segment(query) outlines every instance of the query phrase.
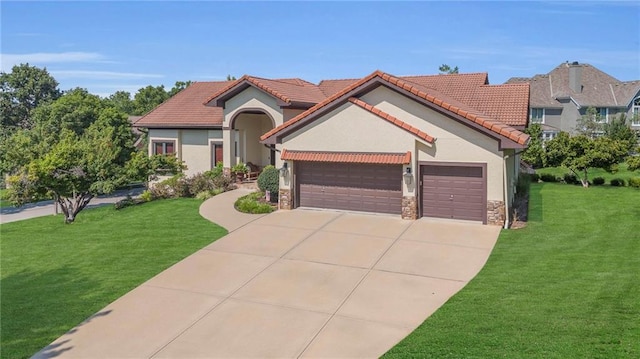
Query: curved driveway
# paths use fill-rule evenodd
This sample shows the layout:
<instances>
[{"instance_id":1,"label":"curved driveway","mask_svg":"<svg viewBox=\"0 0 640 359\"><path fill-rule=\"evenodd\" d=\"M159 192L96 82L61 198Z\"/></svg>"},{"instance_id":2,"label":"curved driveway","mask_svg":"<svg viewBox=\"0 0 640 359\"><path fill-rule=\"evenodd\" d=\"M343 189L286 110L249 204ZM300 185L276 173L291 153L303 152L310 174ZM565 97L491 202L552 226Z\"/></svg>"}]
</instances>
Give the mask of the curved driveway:
<instances>
[{"instance_id":1,"label":"curved driveway","mask_svg":"<svg viewBox=\"0 0 640 359\"><path fill-rule=\"evenodd\" d=\"M229 229L229 234L156 276L116 301L38 353L37 358L51 357L210 358L379 357L412 331L477 274L486 261L496 241L500 228L475 224L427 220L408 221L392 216L313 210L278 211L268 215L245 215L235 212L232 206L234 199L247 192L237 190L214 197L203 204L200 211L203 216Z\"/></svg>"}]
</instances>

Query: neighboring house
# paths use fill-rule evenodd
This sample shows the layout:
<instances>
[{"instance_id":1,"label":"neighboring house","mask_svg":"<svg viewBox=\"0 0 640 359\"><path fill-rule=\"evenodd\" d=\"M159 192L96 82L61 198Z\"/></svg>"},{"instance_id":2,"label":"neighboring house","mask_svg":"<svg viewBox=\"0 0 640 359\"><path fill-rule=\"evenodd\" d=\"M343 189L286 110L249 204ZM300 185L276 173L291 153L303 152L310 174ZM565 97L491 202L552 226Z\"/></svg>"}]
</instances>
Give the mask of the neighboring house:
<instances>
[{"instance_id":1,"label":"neighboring house","mask_svg":"<svg viewBox=\"0 0 640 359\"><path fill-rule=\"evenodd\" d=\"M149 128L150 153L174 153L186 163L189 174L207 171L220 159L227 169L240 162L249 162L261 166L272 164L281 170L279 204L282 209L309 207L398 214L407 219L415 219L422 216L480 221L488 224L503 225L513 198L520 153L528 144L529 136L519 131L527 126L529 94L529 84L489 85L487 73L398 77L377 71L364 78L345 80L325 80L316 85L300 79L268 79L246 76L231 82L202 82L193 84L139 120L135 126Z\"/></svg>"},{"instance_id":2,"label":"neighboring house","mask_svg":"<svg viewBox=\"0 0 640 359\"><path fill-rule=\"evenodd\" d=\"M581 64L577 62L567 62L561 64L547 74L541 74L528 78L510 78L506 84L523 83L530 83L530 123L538 123L542 125L544 140L552 139L559 131L574 132L577 125L576 121L584 115L589 107L595 108L601 120L606 122L622 113L626 113L627 118L631 119L631 127L640 132L640 80L622 82L594 67L588 64Z\"/></svg>"}]
</instances>

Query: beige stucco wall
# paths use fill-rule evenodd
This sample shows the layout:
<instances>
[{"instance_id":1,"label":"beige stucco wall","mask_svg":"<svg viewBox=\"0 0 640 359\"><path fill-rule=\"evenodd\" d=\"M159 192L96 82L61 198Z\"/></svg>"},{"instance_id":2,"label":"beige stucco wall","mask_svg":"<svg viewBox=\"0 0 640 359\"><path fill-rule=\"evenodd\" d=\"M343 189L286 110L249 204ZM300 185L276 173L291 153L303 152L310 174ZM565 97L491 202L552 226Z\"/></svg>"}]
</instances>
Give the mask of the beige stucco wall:
<instances>
[{"instance_id":1,"label":"beige stucco wall","mask_svg":"<svg viewBox=\"0 0 640 359\"><path fill-rule=\"evenodd\" d=\"M222 130L198 129L149 129L149 153L153 153L152 145L153 141L171 140L176 142L176 156L185 163L187 167L184 173L188 176L207 171L211 169L213 160L212 158L211 143L216 142L221 142L222 136Z\"/></svg>"},{"instance_id":2,"label":"beige stucco wall","mask_svg":"<svg viewBox=\"0 0 640 359\"><path fill-rule=\"evenodd\" d=\"M487 164L487 200L503 200L503 169L502 154L498 149L497 141L437 113L408 99L394 98L395 94L385 94L387 99L378 103L377 107L422 130L437 138L436 144L431 145L418 139L404 130L353 104L347 103L332 111L305 128L290 135L283 139L283 147L290 150L374 152L412 152L412 172L414 176L411 186L403 183L403 195L416 195L417 166L419 161L471 162ZM283 187L288 188L282 180ZM371 95L368 102L373 100Z\"/></svg>"}]
</instances>

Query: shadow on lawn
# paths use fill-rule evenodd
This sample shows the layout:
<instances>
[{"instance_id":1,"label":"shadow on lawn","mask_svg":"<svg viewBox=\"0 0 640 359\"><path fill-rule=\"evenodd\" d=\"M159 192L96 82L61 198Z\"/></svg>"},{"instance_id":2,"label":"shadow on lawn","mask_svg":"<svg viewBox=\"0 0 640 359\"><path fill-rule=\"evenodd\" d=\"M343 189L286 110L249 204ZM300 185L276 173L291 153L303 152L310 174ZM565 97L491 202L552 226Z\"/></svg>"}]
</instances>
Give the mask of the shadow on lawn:
<instances>
[{"instance_id":1,"label":"shadow on lawn","mask_svg":"<svg viewBox=\"0 0 640 359\"><path fill-rule=\"evenodd\" d=\"M543 203L541 191L544 185L536 185L530 187L529 193L528 220L530 222L543 222Z\"/></svg>"},{"instance_id":2,"label":"shadow on lawn","mask_svg":"<svg viewBox=\"0 0 640 359\"><path fill-rule=\"evenodd\" d=\"M0 341L3 357L20 358L27 358L42 349L37 358L48 358L55 357L74 348L70 344L68 339L52 345L47 345L60 336L67 330L77 325L84 325L96 317L108 315L109 311L98 313L86 319L87 315L86 311L88 306L85 302L90 301L89 296L98 291L100 286L98 282L80 273L76 269L69 267L63 267L43 272L26 270L8 276L2 279L0 283L2 290L0 294L1 305L0 314L2 320L0 324ZM73 333L79 329L77 327L66 333Z\"/></svg>"}]
</instances>

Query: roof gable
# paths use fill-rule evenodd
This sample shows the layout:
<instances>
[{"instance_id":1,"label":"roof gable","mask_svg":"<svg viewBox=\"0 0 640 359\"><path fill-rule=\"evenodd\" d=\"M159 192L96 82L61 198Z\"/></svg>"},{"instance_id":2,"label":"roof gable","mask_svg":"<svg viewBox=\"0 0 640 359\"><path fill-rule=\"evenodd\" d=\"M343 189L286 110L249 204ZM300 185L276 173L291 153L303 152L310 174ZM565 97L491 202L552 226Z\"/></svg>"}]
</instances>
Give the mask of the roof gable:
<instances>
[{"instance_id":1,"label":"roof gable","mask_svg":"<svg viewBox=\"0 0 640 359\"><path fill-rule=\"evenodd\" d=\"M387 86L411 97L415 100L446 114L480 131L506 141L501 141L502 145L521 147L527 144L529 136L515 129L504 123L490 117L471 107L434 90L426 88L398 77L393 76L380 71L376 71L364 78L350 85L292 119L275 128L261 136L261 141L269 143L276 143L283 136L299 128L303 127L310 122L359 94L381 85ZM524 106L527 107L528 91L524 95Z\"/></svg>"},{"instance_id":2,"label":"roof gable","mask_svg":"<svg viewBox=\"0 0 640 359\"><path fill-rule=\"evenodd\" d=\"M249 87L254 87L264 92L273 97L277 100L279 106L284 107L290 106L308 108L326 98L325 94L315 85L301 79L267 79L246 75L217 92L204 101L204 104L210 106L224 107L226 101Z\"/></svg>"}]
</instances>

